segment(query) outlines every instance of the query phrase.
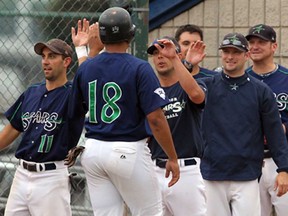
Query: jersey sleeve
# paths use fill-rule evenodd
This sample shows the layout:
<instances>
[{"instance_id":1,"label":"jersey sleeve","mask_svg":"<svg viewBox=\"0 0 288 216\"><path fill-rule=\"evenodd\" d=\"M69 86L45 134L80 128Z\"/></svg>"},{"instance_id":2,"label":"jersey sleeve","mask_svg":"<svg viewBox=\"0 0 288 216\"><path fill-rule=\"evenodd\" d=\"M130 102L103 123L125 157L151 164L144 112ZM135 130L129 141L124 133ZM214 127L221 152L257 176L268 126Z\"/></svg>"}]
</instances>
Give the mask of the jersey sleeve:
<instances>
[{"instance_id":1,"label":"jersey sleeve","mask_svg":"<svg viewBox=\"0 0 288 216\"><path fill-rule=\"evenodd\" d=\"M207 96L206 98L207 92L208 92L207 87L203 80L199 79L196 79L197 82L200 87L204 92L205 96L205 100L202 102L204 103L198 104L195 105L200 109L204 109L206 102L206 100Z\"/></svg>"},{"instance_id":2,"label":"jersey sleeve","mask_svg":"<svg viewBox=\"0 0 288 216\"><path fill-rule=\"evenodd\" d=\"M17 100L5 113L5 115L8 120L13 127L17 130L21 132L23 132L22 118L22 106L25 96L25 91Z\"/></svg>"},{"instance_id":3,"label":"jersey sleeve","mask_svg":"<svg viewBox=\"0 0 288 216\"><path fill-rule=\"evenodd\" d=\"M77 72L74 78L72 86L72 90L69 98L68 115L69 118L80 118L84 116L88 110L88 109L84 101L83 93L81 89L81 67L80 67Z\"/></svg>"},{"instance_id":4,"label":"jersey sleeve","mask_svg":"<svg viewBox=\"0 0 288 216\"><path fill-rule=\"evenodd\" d=\"M170 102L166 96L165 91L161 87L158 79L151 66L148 63L141 66L138 80L137 85L139 101L142 109L146 115L154 111L159 108L161 108Z\"/></svg>"}]
</instances>

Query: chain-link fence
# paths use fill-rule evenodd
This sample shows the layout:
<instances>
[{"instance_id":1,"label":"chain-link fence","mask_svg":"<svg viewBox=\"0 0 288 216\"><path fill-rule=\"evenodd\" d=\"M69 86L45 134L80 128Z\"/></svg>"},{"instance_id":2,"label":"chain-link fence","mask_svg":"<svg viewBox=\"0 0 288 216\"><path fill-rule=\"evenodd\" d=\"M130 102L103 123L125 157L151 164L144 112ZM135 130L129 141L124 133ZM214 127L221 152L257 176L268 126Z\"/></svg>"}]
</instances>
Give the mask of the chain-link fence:
<instances>
[{"instance_id":1,"label":"chain-link fence","mask_svg":"<svg viewBox=\"0 0 288 216\"><path fill-rule=\"evenodd\" d=\"M138 57L147 58L146 51L148 36L148 0L52 0L0 0L0 131L8 123L3 114L16 100L25 89L31 84L43 81L44 77L41 68L41 58L34 53L33 45L39 41L47 41L53 38L59 38L72 45L70 30L72 26L76 27L78 20L86 17L91 23L97 21L100 14L109 7L114 6L118 6L125 7L131 14L133 21L137 27L136 36L131 48L131 52ZM20 137L7 148L0 152L0 216L4 215L4 211L11 184L18 162L14 155L17 147ZM76 164L70 171L78 174L74 177L77 187L71 194L71 203L73 216L88 215L93 215L84 174L78 160ZM76 54L73 58L73 65L70 69L68 77L71 80L77 69L77 61ZM85 138L81 138L80 144L83 144Z\"/></svg>"}]
</instances>

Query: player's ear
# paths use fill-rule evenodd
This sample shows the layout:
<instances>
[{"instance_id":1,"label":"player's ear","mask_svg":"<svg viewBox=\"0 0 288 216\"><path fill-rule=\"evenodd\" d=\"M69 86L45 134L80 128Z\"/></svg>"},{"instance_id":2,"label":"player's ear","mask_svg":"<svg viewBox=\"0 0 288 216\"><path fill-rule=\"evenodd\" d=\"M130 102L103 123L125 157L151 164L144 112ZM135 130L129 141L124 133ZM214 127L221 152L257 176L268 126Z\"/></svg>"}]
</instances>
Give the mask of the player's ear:
<instances>
[{"instance_id":1,"label":"player's ear","mask_svg":"<svg viewBox=\"0 0 288 216\"><path fill-rule=\"evenodd\" d=\"M70 57L65 57L64 62L65 67L67 67L68 68L72 61L72 58Z\"/></svg>"},{"instance_id":2,"label":"player's ear","mask_svg":"<svg viewBox=\"0 0 288 216\"><path fill-rule=\"evenodd\" d=\"M248 51L244 53L246 60L250 59L250 51Z\"/></svg>"},{"instance_id":3,"label":"player's ear","mask_svg":"<svg viewBox=\"0 0 288 216\"><path fill-rule=\"evenodd\" d=\"M273 53L274 52L275 53L278 46L277 42L273 42L275 43L272 43L271 47L272 46Z\"/></svg>"}]
</instances>

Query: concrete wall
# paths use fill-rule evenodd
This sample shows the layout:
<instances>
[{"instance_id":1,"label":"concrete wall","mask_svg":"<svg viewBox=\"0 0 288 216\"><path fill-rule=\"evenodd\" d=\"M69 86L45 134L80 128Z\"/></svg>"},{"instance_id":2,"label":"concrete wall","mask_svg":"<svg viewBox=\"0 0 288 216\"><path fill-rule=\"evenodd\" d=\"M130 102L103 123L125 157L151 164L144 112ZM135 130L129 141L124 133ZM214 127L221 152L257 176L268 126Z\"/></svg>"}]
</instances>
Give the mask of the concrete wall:
<instances>
[{"instance_id":1,"label":"concrete wall","mask_svg":"<svg viewBox=\"0 0 288 216\"><path fill-rule=\"evenodd\" d=\"M288 67L288 0L205 0L205 1L179 15L165 23L159 28L154 30L149 33L149 42L152 42L156 38L167 35L173 36L177 28L181 25L190 23L198 25L203 29L204 35L204 41L206 44L206 51L207 55L202 64L202 66L212 69L221 65L221 62L219 56L218 46L224 35L231 32L238 32L247 35L249 27L261 23L273 26L277 34L278 49L274 61Z\"/></svg>"}]
</instances>

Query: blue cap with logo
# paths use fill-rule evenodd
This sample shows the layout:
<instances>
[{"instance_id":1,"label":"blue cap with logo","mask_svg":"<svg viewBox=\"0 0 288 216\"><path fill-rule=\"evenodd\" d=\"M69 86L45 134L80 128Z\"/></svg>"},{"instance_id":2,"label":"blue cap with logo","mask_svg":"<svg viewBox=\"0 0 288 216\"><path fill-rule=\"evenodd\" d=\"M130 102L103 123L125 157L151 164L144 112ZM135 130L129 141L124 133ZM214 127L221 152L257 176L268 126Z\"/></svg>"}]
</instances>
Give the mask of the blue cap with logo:
<instances>
[{"instance_id":1,"label":"blue cap with logo","mask_svg":"<svg viewBox=\"0 0 288 216\"><path fill-rule=\"evenodd\" d=\"M238 33L230 33L226 35L225 35L222 42L221 43L219 47L219 49L222 49L228 47L232 47L244 52L247 52L248 50L248 42L244 36L242 34Z\"/></svg>"},{"instance_id":2,"label":"blue cap with logo","mask_svg":"<svg viewBox=\"0 0 288 216\"><path fill-rule=\"evenodd\" d=\"M276 42L276 33L272 27L264 24L259 24L250 28L249 31L248 35L246 37L247 40L249 41L251 37L258 37L262 39L267 41Z\"/></svg>"}]
</instances>

